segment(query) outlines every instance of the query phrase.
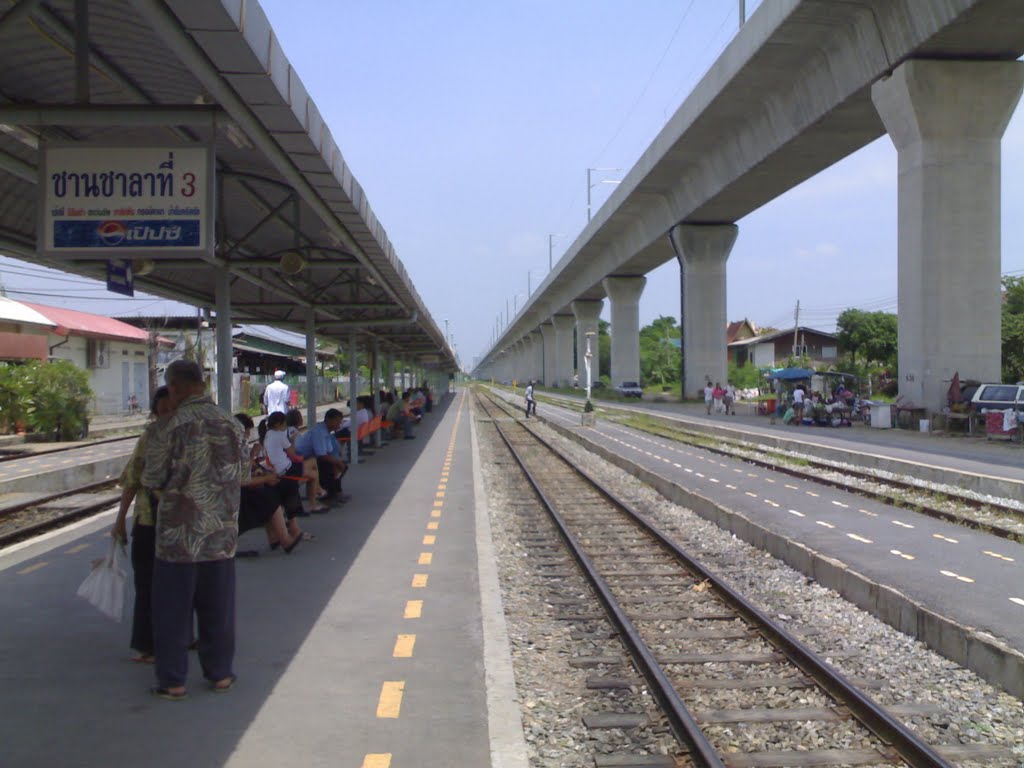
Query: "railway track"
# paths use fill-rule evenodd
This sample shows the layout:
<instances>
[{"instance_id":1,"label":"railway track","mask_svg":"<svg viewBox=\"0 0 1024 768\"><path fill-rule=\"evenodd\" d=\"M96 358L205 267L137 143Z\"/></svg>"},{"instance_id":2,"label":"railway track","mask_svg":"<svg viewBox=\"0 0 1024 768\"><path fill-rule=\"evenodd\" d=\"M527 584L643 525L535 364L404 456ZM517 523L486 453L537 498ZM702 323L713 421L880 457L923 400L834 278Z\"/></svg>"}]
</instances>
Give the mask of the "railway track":
<instances>
[{"instance_id":1,"label":"railway track","mask_svg":"<svg viewBox=\"0 0 1024 768\"><path fill-rule=\"evenodd\" d=\"M559 531L557 537L540 529L526 543L553 570L567 568L573 560L584 572L609 621L662 708L663 715L693 765L706 766L902 765L928 767L951 765L947 760L983 760L996 757L991 747L947 746L934 749L921 741L898 718L927 714L929 707L912 705L886 710L878 706L860 687L842 676L797 639L630 508L628 503L576 468L571 461L495 401L478 398L479 407L485 411ZM769 729L785 723L813 723L818 735L836 727L836 736L818 739L828 747L809 749L780 737L787 748L772 750L746 748L735 739L747 729ZM591 622L602 619L588 594L555 600L567 621ZM728 706L692 710L688 704L695 691L727 694ZM791 691L785 706L759 707L766 689ZM636 681L608 679L604 687L628 687ZM597 656L593 667L614 666L615 658ZM643 713L619 712L622 723L635 722ZM571 559L562 553L560 539L571 552ZM857 723L851 747L851 719Z\"/></svg>"},{"instance_id":2,"label":"railway track","mask_svg":"<svg viewBox=\"0 0 1024 768\"><path fill-rule=\"evenodd\" d=\"M0 549L47 531L58 528L106 509L119 502L120 494L116 489L117 479L87 485L74 489L31 499L5 508L0 513Z\"/></svg>"},{"instance_id":3,"label":"railway track","mask_svg":"<svg viewBox=\"0 0 1024 768\"><path fill-rule=\"evenodd\" d=\"M14 448L6 448L0 449L0 463L72 450L138 438L139 433L109 438L83 441L69 445L38 450L21 450Z\"/></svg>"},{"instance_id":4,"label":"railway track","mask_svg":"<svg viewBox=\"0 0 1024 768\"><path fill-rule=\"evenodd\" d=\"M785 474L798 479L848 492L895 506L910 508L921 514L1014 541L1024 542L1024 511L1018 508L949 491L937 491L916 483L806 457L797 460L777 450L767 451L751 443L690 430L666 423L654 416L613 415L609 421L723 456L740 460L755 466ZM971 509L1001 516L1015 522L1014 526L1003 525L954 510L940 508L940 504ZM840 474L861 482L849 482L836 477L825 477L822 473ZM563 406L572 402L551 399ZM865 487L864 483L876 484L882 488ZM908 501L905 494L914 494L914 500Z\"/></svg>"}]
</instances>

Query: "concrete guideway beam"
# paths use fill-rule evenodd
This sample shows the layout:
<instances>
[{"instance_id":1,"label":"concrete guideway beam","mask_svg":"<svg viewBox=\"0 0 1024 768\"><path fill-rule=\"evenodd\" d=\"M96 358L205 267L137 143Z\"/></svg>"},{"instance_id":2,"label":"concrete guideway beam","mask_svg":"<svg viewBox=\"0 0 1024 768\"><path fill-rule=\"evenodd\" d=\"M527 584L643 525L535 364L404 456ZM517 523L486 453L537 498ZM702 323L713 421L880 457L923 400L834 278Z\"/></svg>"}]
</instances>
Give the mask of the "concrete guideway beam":
<instances>
[{"instance_id":1,"label":"concrete guideway beam","mask_svg":"<svg viewBox=\"0 0 1024 768\"><path fill-rule=\"evenodd\" d=\"M613 387L628 381L640 382L639 337L639 300L646 283L646 278L641 276L614 276L605 278L602 283L611 303L611 383Z\"/></svg>"},{"instance_id":2,"label":"concrete guideway beam","mask_svg":"<svg viewBox=\"0 0 1024 768\"><path fill-rule=\"evenodd\" d=\"M555 359L555 329L551 320L540 324L540 330L542 338L542 356L541 374L540 379L545 386L556 386L554 379L556 362Z\"/></svg>"},{"instance_id":3,"label":"concrete guideway beam","mask_svg":"<svg viewBox=\"0 0 1024 768\"><path fill-rule=\"evenodd\" d=\"M727 352L725 330L727 326L726 289L726 263L738 234L737 225L699 225L681 224L670 229L669 237L681 266L682 347L685 375L683 395L692 395L702 389L707 381L725 383L728 373Z\"/></svg>"},{"instance_id":4,"label":"concrete guideway beam","mask_svg":"<svg viewBox=\"0 0 1024 768\"><path fill-rule=\"evenodd\" d=\"M943 408L952 375L995 382L1001 381L1000 181L1001 139L1024 87L1024 62L911 60L899 66L890 77L872 86L872 99L898 152L898 355L900 395L913 404L933 411Z\"/></svg>"},{"instance_id":5,"label":"concrete guideway beam","mask_svg":"<svg viewBox=\"0 0 1024 768\"><path fill-rule=\"evenodd\" d=\"M586 347L586 337L588 333L593 333L591 344L592 359L591 364L591 383L599 378L599 344L598 340L599 326L598 321L604 305L603 300L578 300L571 303L576 322L576 338L577 350L576 369L579 375L579 386L586 387L586 368L585 359Z\"/></svg>"},{"instance_id":6,"label":"concrete guideway beam","mask_svg":"<svg viewBox=\"0 0 1024 768\"><path fill-rule=\"evenodd\" d=\"M554 330L554 385L561 387L571 387L574 367L573 352L573 330L575 323L575 318L570 315L555 315L552 319Z\"/></svg>"}]
</instances>

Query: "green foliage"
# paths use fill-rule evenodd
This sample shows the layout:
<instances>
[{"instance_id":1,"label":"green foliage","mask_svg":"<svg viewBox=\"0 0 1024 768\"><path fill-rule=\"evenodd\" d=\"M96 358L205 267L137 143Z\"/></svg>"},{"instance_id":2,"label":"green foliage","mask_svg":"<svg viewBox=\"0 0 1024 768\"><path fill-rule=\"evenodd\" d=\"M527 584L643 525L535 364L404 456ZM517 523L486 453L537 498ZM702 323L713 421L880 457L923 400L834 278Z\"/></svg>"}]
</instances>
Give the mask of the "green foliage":
<instances>
[{"instance_id":1,"label":"green foliage","mask_svg":"<svg viewBox=\"0 0 1024 768\"><path fill-rule=\"evenodd\" d=\"M598 367L593 373L595 378L600 377L602 371L607 375L610 375L611 365L611 339L609 333L610 323L600 319L598 321L598 338L597 336L598 347L597 351L598 355L597 363Z\"/></svg>"},{"instance_id":2,"label":"green foliage","mask_svg":"<svg viewBox=\"0 0 1024 768\"><path fill-rule=\"evenodd\" d=\"M588 399L585 404L584 408L584 412L588 413L593 412L594 408L592 402Z\"/></svg>"},{"instance_id":3,"label":"green foliage","mask_svg":"<svg viewBox=\"0 0 1024 768\"><path fill-rule=\"evenodd\" d=\"M897 362L897 318L895 314L884 312L867 312L852 308L844 311L837 319L837 324L839 343L851 357L853 364L858 358L867 363L875 362L895 369Z\"/></svg>"},{"instance_id":4,"label":"green foliage","mask_svg":"<svg viewBox=\"0 0 1024 768\"><path fill-rule=\"evenodd\" d=\"M1002 378L1004 382L1014 382L1024 380L1024 277L1005 276L1002 281L1005 292L1005 300L1002 306Z\"/></svg>"},{"instance_id":5,"label":"green foliage","mask_svg":"<svg viewBox=\"0 0 1024 768\"><path fill-rule=\"evenodd\" d=\"M88 376L86 372L69 361L58 360L47 363L34 361L23 366L24 384L23 411L26 422L33 430L45 434L52 434L59 440L77 440L87 431L88 419L88 404L93 395L88 383Z\"/></svg>"},{"instance_id":6,"label":"green foliage","mask_svg":"<svg viewBox=\"0 0 1024 768\"><path fill-rule=\"evenodd\" d=\"M24 421L25 417L24 409L26 396L29 389L27 373L29 366L4 363L0 365L0 431L5 433L14 432L19 421Z\"/></svg>"},{"instance_id":7,"label":"green foliage","mask_svg":"<svg viewBox=\"0 0 1024 768\"><path fill-rule=\"evenodd\" d=\"M741 389L756 388L764 385L764 380L760 369L751 363L738 368L734 363L730 362L728 366L728 379L736 388Z\"/></svg>"},{"instance_id":8,"label":"green foliage","mask_svg":"<svg viewBox=\"0 0 1024 768\"><path fill-rule=\"evenodd\" d=\"M662 386L680 381L681 351L670 340L681 338L680 330L674 318L669 316L659 316L655 321L641 329L639 333L641 379L644 383Z\"/></svg>"}]
</instances>

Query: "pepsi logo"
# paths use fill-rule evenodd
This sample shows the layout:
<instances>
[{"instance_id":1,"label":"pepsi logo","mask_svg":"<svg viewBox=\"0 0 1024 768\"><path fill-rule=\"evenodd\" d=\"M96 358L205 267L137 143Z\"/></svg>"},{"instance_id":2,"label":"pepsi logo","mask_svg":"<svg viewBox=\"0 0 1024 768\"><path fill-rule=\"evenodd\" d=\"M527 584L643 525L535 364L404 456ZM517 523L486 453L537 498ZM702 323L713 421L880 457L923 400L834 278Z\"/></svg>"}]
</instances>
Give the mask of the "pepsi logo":
<instances>
[{"instance_id":1,"label":"pepsi logo","mask_svg":"<svg viewBox=\"0 0 1024 768\"><path fill-rule=\"evenodd\" d=\"M110 246L115 246L124 241L127 235L127 230L123 223L116 221L104 221L97 227L97 233L103 244Z\"/></svg>"}]
</instances>

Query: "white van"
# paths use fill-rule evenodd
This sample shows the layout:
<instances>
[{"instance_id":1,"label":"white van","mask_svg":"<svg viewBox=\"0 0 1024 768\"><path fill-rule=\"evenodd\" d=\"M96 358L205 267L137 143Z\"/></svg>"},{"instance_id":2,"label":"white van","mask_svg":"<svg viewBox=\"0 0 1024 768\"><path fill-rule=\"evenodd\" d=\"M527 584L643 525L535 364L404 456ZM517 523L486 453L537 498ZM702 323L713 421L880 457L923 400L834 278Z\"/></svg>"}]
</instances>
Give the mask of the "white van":
<instances>
[{"instance_id":1,"label":"white van","mask_svg":"<svg viewBox=\"0 0 1024 768\"><path fill-rule=\"evenodd\" d=\"M971 400L972 407L975 412L979 412L983 409L998 410L1015 409L1019 411L1024 410L1024 385L1018 384L983 384L978 386Z\"/></svg>"}]
</instances>

